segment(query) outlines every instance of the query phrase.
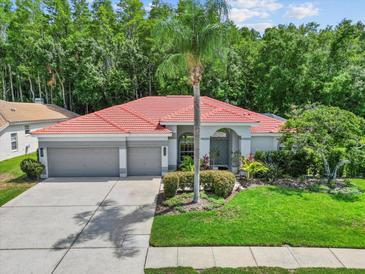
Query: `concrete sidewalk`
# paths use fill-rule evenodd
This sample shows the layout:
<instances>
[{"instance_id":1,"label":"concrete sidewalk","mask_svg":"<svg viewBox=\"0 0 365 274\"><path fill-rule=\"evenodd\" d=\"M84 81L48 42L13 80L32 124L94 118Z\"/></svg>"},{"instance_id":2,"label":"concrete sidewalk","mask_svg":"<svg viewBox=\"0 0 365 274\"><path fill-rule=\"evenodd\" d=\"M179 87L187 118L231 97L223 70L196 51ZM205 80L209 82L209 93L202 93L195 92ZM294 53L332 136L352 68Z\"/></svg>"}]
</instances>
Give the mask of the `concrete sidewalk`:
<instances>
[{"instance_id":1,"label":"concrete sidewalk","mask_svg":"<svg viewBox=\"0 0 365 274\"><path fill-rule=\"evenodd\" d=\"M259 266L280 267L290 269L304 267L350 268L365 268L365 249L316 248L291 247L150 247L148 250L145 268L161 268L168 267L189 266L197 269L201 269L215 267L250 267Z\"/></svg>"}]
</instances>

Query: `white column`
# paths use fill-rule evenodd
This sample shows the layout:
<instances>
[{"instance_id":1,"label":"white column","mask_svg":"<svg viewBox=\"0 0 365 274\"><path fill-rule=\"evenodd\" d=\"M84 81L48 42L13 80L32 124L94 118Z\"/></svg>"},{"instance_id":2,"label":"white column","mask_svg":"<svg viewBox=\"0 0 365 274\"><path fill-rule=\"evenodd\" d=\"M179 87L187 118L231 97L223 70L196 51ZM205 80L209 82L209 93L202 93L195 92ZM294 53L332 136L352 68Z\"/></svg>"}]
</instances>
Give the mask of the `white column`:
<instances>
[{"instance_id":1,"label":"white column","mask_svg":"<svg viewBox=\"0 0 365 274\"><path fill-rule=\"evenodd\" d=\"M251 138L245 137L241 137L240 140L240 149L241 155L247 158L250 155L251 151Z\"/></svg>"},{"instance_id":2,"label":"white column","mask_svg":"<svg viewBox=\"0 0 365 274\"><path fill-rule=\"evenodd\" d=\"M205 155L209 155L210 153L210 138L206 137L202 137L204 138L201 138L200 143L200 158L201 158Z\"/></svg>"},{"instance_id":3,"label":"white column","mask_svg":"<svg viewBox=\"0 0 365 274\"><path fill-rule=\"evenodd\" d=\"M170 170L172 171L177 169L177 161L178 153L177 146L178 148L177 139L177 126L168 126L168 129L171 130L172 134L172 136L168 138L168 170Z\"/></svg>"},{"instance_id":4,"label":"white column","mask_svg":"<svg viewBox=\"0 0 365 274\"><path fill-rule=\"evenodd\" d=\"M161 160L162 174L160 175L164 176L168 171L168 146L161 146Z\"/></svg>"},{"instance_id":5,"label":"white column","mask_svg":"<svg viewBox=\"0 0 365 274\"><path fill-rule=\"evenodd\" d=\"M127 151L126 147L119 147L119 169L120 177L126 177L127 175Z\"/></svg>"},{"instance_id":6,"label":"white column","mask_svg":"<svg viewBox=\"0 0 365 274\"><path fill-rule=\"evenodd\" d=\"M39 160L45 167L44 171L43 172L40 177L43 179L49 178L48 177L48 167L47 152L47 148L45 147L43 148L39 148L38 152L39 154Z\"/></svg>"}]
</instances>

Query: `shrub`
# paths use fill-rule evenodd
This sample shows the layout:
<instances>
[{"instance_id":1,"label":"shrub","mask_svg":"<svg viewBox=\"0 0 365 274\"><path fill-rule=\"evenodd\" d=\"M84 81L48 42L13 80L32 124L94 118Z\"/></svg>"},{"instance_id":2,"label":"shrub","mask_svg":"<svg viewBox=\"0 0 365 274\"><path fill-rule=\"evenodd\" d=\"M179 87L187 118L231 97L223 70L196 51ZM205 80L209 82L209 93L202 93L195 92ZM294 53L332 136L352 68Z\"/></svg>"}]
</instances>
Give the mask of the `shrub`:
<instances>
[{"instance_id":1,"label":"shrub","mask_svg":"<svg viewBox=\"0 0 365 274\"><path fill-rule=\"evenodd\" d=\"M200 180L201 184L205 191L210 191L212 190L213 178L213 174L221 171L213 170L210 170L206 171L202 171L200 174Z\"/></svg>"},{"instance_id":2,"label":"shrub","mask_svg":"<svg viewBox=\"0 0 365 274\"><path fill-rule=\"evenodd\" d=\"M164 176L163 181L164 189L164 193L166 198L170 198L175 196L178 188L179 183L179 179L178 175L174 172L170 173L168 173L168 174Z\"/></svg>"},{"instance_id":3,"label":"shrub","mask_svg":"<svg viewBox=\"0 0 365 274\"><path fill-rule=\"evenodd\" d=\"M298 152L294 152L287 150L280 150L278 151L257 151L254 156L255 160L260 161L266 164L276 164L281 170L283 174L292 177L297 178L303 175L307 175L310 170L314 173L321 173L322 166L318 164L318 160L313 154L308 151L303 150Z\"/></svg>"},{"instance_id":4,"label":"shrub","mask_svg":"<svg viewBox=\"0 0 365 274\"><path fill-rule=\"evenodd\" d=\"M232 191L236 181L236 179L233 173L226 171L219 171L212 174L213 181L212 182L212 189L213 191L217 196L225 198L229 196Z\"/></svg>"},{"instance_id":5,"label":"shrub","mask_svg":"<svg viewBox=\"0 0 365 274\"><path fill-rule=\"evenodd\" d=\"M26 158L28 159L24 159L20 164L20 167L23 172L26 173L27 177L31 178L32 179L39 179L41 175L45 168L43 164L42 164L36 160L30 158Z\"/></svg>"},{"instance_id":6,"label":"shrub","mask_svg":"<svg viewBox=\"0 0 365 274\"><path fill-rule=\"evenodd\" d=\"M190 171L188 172L176 172L178 173L179 181L179 188L182 190L189 189L193 189L194 183L194 172L190 172Z\"/></svg>"},{"instance_id":7,"label":"shrub","mask_svg":"<svg viewBox=\"0 0 365 274\"><path fill-rule=\"evenodd\" d=\"M180 169L183 171L194 171L194 161L192 157L188 156L184 156L180 166Z\"/></svg>"},{"instance_id":8,"label":"shrub","mask_svg":"<svg viewBox=\"0 0 365 274\"><path fill-rule=\"evenodd\" d=\"M228 171L212 170L206 171L201 171L201 186L206 190L214 192L217 196L222 197L226 197L231 193L235 183L235 178L234 174ZM177 189L185 190L188 189L192 190L194 185L194 172L187 172L179 171L177 172L171 172L166 175L163 179L165 196L169 198L173 197L176 193Z\"/></svg>"},{"instance_id":9,"label":"shrub","mask_svg":"<svg viewBox=\"0 0 365 274\"><path fill-rule=\"evenodd\" d=\"M247 172L247 176L249 179L254 177L257 174L264 174L269 170L264 163L263 163L259 161L249 159L245 159L242 164L241 169Z\"/></svg>"},{"instance_id":10,"label":"shrub","mask_svg":"<svg viewBox=\"0 0 365 274\"><path fill-rule=\"evenodd\" d=\"M361 192L356 186L349 186L351 187L337 188L333 189L329 191L329 193L334 195L339 198L344 200L348 200L350 201L358 199Z\"/></svg>"},{"instance_id":11,"label":"shrub","mask_svg":"<svg viewBox=\"0 0 365 274\"><path fill-rule=\"evenodd\" d=\"M276 163L267 163L266 165L268 169L268 170L264 175L267 180L271 183L275 182L278 178L279 179L283 177L283 171L280 166Z\"/></svg>"},{"instance_id":12,"label":"shrub","mask_svg":"<svg viewBox=\"0 0 365 274\"><path fill-rule=\"evenodd\" d=\"M202 158L201 160L200 158L200 170L209 170L210 168L209 161L210 163L209 157L206 153Z\"/></svg>"}]
</instances>

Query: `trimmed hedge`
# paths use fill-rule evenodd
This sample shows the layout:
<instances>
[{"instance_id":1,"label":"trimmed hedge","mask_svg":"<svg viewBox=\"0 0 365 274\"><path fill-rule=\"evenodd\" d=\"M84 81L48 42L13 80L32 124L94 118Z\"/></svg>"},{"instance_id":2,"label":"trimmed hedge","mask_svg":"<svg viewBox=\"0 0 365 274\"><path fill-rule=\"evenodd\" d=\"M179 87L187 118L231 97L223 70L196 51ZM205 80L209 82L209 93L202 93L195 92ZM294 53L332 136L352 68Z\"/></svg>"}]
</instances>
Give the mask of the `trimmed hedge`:
<instances>
[{"instance_id":1,"label":"trimmed hedge","mask_svg":"<svg viewBox=\"0 0 365 274\"><path fill-rule=\"evenodd\" d=\"M235 184L236 180L235 176L230 172L217 172L212 175L212 185L213 191L217 196L225 198L229 196L231 193Z\"/></svg>"},{"instance_id":2,"label":"trimmed hedge","mask_svg":"<svg viewBox=\"0 0 365 274\"><path fill-rule=\"evenodd\" d=\"M206 191L211 191L218 196L226 198L232 192L236 179L233 173L228 171L210 170L205 171L201 171L200 175L200 179L201 187ZM194 172L180 172L171 172L164 176L163 181L164 186L165 196L169 198L173 197L176 193L177 189L183 190L192 190L194 185Z\"/></svg>"},{"instance_id":3,"label":"trimmed hedge","mask_svg":"<svg viewBox=\"0 0 365 274\"><path fill-rule=\"evenodd\" d=\"M181 171L182 172L176 172L179 178L179 181L178 188L182 190L191 189L193 189L194 181L194 172L189 171L185 172Z\"/></svg>"},{"instance_id":4,"label":"trimmed hedge","mask_svg":"<svg viewBox=\"0 0 365 274\"><path fill-rule=\"evenodd\" d=\"M164 193L166 198L170 198L175 196L178 188L179 180L179 176L175 173L169 173L163 178L164 186Z\"/></svg>"}]
</instances>

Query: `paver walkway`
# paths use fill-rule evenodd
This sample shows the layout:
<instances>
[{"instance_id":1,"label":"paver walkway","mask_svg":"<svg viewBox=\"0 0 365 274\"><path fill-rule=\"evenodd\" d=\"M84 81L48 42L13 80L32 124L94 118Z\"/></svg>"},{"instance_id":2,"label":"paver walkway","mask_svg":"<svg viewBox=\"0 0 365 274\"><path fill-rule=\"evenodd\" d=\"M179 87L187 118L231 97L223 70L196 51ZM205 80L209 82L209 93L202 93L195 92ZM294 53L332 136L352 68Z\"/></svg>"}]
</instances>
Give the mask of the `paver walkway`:
<instances>
[{"instance_id":1,"label":"paver walkway","mask_svg":"<svg viewBox=\"0 0 365 274\"><path fill-rule=\"evenodd\" d=\"M148 250L145 268L161 268L168 267L189 266L197 269L201 269L215 267L247 267L262 266L279 267L291 269L302 267L352 268L365 268L365 249L316 248L291 247L150 247Z\"/></svg>"}]
</instances>

